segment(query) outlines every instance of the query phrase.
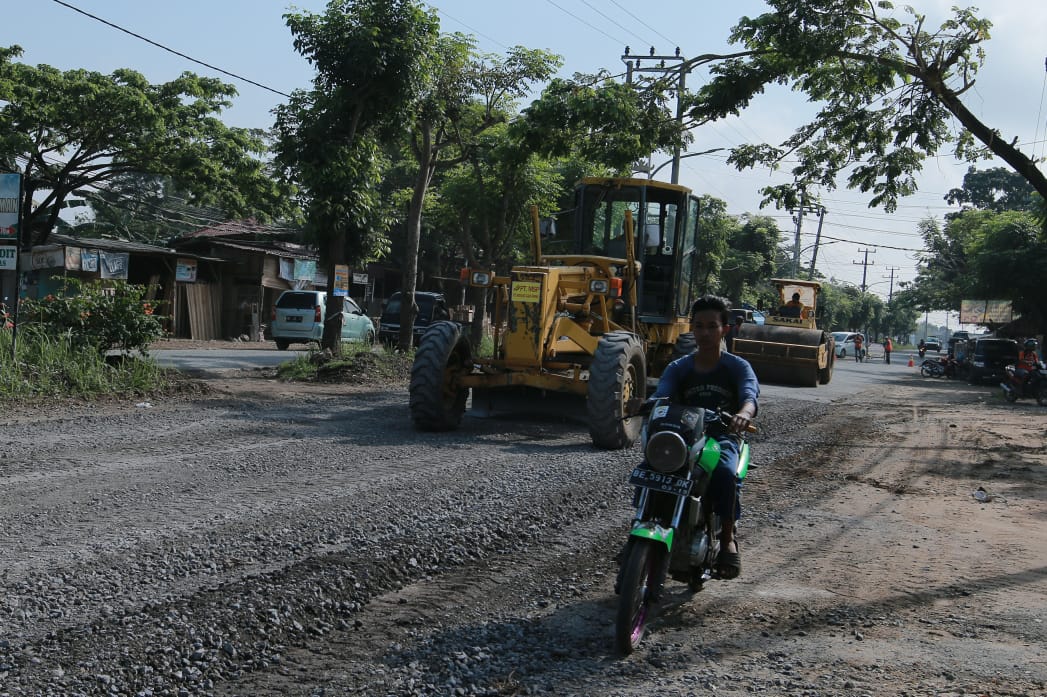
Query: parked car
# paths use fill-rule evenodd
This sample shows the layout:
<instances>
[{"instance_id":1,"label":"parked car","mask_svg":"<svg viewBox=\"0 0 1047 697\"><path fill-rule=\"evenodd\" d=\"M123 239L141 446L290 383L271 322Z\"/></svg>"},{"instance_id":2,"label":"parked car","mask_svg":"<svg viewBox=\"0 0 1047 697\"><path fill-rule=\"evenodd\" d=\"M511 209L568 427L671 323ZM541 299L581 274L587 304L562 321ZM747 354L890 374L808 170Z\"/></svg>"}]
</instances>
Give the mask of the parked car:
<instances>
[{"instance_id":1,"label":"parked car","mask_svg":"<svg viewBox=\"0 0 1047 697\"><path fill-rule=\"evenodd\" d=\"M842 358L855 355L855 337L861 336L863 341L863 350L868 346L863 334L850 332L833 332L833 336L835 343L835 352L836 356Z\"/></svg>"},{"instance_id":2,"label":"parked car","mask_svg":"<svg viewBox=\"0 0 1047 697\"><path fill-rule=\"evenodd\" d=\"M969 348L967 373L970 384L976 384L988 379L994 383L1006 378L1005 366L1016 363L1019 355L1019 343L1012 339L988 338L979 338L971 342L974 348Z\"/></svg>"},{"instance_id":3,"label":"parked car","mask_svg":"<svg viewBox=\"0 0 1047 697\"><path fill-rule=\"evenodd\" d=\"M311 290L288 290L281 293L273 309L269 333L279 350L285 350L293 343L319 342L322 338L324 322L326 315L327 293L323 291ZM341 341L361 341L367 343L373 343L376 334L373 322L352 298L347 297L343 299Z\"/></svg>"},{"instance_id":4,"label":"parked car","mask_svg":"<svg viewBox=\"0 0 1047 697\"><path fill-rule=\"evenodd\" d=\"M417 347L421 338L431 323L443 320L450 320L450 312L443 294L435 292L424 292L420 291L415 293L415 302L419 309L419 314L414 318L413 333L413 344ZM401 294L398 290L389 298L380 318L378 337L381 342L388 345L396 344L399 340L401 304Z\"/></svg>"},{"instance_id":5,"label":"parked car","mask_svg":"<svg viewBox=\"0 0 1047 697\"><path fill-rule=\"evenodd\" d=\"M925 339L925 348L928 352L932 350L940 353L942 347L941 342L937 337L929 337Z\"/></svg>"}]
</instances>

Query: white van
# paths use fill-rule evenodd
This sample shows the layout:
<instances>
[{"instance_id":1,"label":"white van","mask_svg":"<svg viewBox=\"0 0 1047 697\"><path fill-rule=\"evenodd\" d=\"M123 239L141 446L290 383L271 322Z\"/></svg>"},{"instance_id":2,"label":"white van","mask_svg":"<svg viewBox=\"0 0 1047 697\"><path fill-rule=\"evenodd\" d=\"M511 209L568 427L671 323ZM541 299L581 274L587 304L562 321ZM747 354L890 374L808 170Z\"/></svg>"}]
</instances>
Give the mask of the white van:
<instances>
[{"instance_id":1,"label":"white van","mask_svg":"<svg viewBox=\"0 0 1047 697\"><path fill-rule=\"evenodd\" d=\"M281 293L272 311L270 330L270 335L279 350L286 350L291 343L321 342L323 332L323 324L326 313L326 292L314 290L288 290ZM362 341L369 344L375 341L375 328L373 322L352 298L343 298L342 327L341 335L342 341Z\"/></svg>"}]
</instances>

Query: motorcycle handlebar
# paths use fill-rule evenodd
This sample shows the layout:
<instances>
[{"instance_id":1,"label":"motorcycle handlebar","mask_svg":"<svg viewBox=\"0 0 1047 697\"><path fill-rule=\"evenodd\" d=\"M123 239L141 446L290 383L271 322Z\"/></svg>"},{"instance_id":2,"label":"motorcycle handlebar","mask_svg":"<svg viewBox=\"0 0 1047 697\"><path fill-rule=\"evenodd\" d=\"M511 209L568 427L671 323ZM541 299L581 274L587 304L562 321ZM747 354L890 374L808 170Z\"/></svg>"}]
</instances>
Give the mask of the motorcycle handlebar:
<instances>
[{"instance_id":1,"label":"motorcycle handlebar","mask_svg":"<svg viewBox=\"0 0 1047 697\"><path fill-rule=\"evenodd\" d=\"M660 400L654 399L642 400L638 398L627 401L623 420L630 418L649 415L655 404ZM719 420L726 424L730 423L734 415L722 409L707 409L706 411L711 412L716 414ZM749 433L756 433L757 429L751 422L743 429Z\"/></svg>"}]
</instances>

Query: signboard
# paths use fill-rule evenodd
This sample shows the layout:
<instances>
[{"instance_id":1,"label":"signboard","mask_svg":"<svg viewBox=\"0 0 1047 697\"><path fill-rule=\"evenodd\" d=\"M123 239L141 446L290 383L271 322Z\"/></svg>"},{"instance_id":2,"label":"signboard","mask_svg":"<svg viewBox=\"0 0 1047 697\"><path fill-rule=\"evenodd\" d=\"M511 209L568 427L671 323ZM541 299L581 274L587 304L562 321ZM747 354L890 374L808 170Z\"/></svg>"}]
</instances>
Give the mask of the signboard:
<instances>
[{"instance_id":1,"label":"signboard","mask_svg":"<svg viewBox=\"0 0 1047 697\"><path fill-rule=\"evenodd\" d=\"M334 296L348 297L348 285L349 269L347 265L340 265L336 264L334 272L334 288L333 292Z\"/></svg>"},{"instance_id":2,"label":"signboard","mask_svg":"<svg viewBox=\"0 0 1047 697\"><path fill-rule=\"evenodd\" d=\"M316 275L316 264L315 260L294 259L294 263L293 280L304 280L313 281Z\"/></svg>"},{"instance_id":3,"label":"signboard","mask_svg":"<svg viewBox=\"0 0 1047 697\"><path fill-rule=\"evenodd\" d=\"M20 187L21 175L16 173L10 174L0 174L0 238L17 239Z\"/></svg>"},{"instance_id":4,"label":"signboard","mask_svg":"<svg viewBox=\"0 0 1047 697\"><path fill-rule=\"evenodd\" d=\"M0 245L0 270L16 270L18 251L16 245Z\"/></svg>"},{"instance_id":5,"label":"signboard","mask_svg":"<svg viewBox=\"0 0 1047 697\"><path fill-rule=\"evenodd\" d=\"M512 301L517 302L536 303L539 301L541 290L541 282L536 282L514 281L512 284Z\"/></svg>"},{"instance_id":6,"label":"signboard","mask_svg":"<svg viewBox=\"0 0 1047 697\"><path fill-rule=\"evenodd\" d=\"M197 260L193 259L177 258L176 265L175 278L176 282L195 282L197 278Z\"/></svg>"},{"instance_id":7,"label":"signboard","mask_svg":"<svg viewBox=\"0 0 1047 697\"><path fill-rule=\"evenodd\" d=\"M129 258L129 253L119 253L103 251L99 251L99 269L100 277L104 279L121 279L126 280L128 276Z\"/></svg>"},{"instance_id":8,"label":"signboard","mask_svg":"<svg viewBox=\"0 0 1047 697\"><path fill-rule=\"evenodd\" d=\"M1011 322L1014 318L1011 301L1005 300L965 300L961 302L960 323L985 325L994 324L1005 324Z\"/></svg>"},{"instance_id":9,"label":"signboard","mask_svg":"<svg viewBox=\"0 0 1047 697\"><path fill-rule=\"evenodd\" d=\"M360 285L367 285L369 282L369 275L366 273L353 273L353 283Z\"/></svg>"}]
</instances>

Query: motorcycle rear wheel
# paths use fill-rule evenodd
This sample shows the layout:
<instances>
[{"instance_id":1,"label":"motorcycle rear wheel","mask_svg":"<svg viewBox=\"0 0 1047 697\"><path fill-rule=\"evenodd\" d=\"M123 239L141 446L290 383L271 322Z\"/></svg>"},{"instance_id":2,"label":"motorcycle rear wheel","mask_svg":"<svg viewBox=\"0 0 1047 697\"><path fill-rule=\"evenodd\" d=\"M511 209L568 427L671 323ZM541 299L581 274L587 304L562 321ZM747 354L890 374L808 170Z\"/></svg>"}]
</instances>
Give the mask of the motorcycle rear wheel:
<instances>
[{"instance_id":1,"label":"motorcycle rear wheel","mask_svg":"<svg viewBox=\"0 0 1047 697\"><path fill-rule=\"evenodd\" d=\"M615 646L618 653L623 656L629 655L639 644L645 634L647 623L653 613L653 589L650 585L657 576L656 570L660 555L650 542L644 541L633 545L628 557L624 560L622 579L619 590L619 603L616 617L615 636Z\"/></svg>"},{"instance_id":2,"label":"motorcycle rear wheel","mask_svg":"<svg viewBox=\"0 0 1047 697\"><path fill-rule=\"evenodd\" d=\"M1003 389L1005 400L1012 403L1017 401L1018 397L1017 391L1013 389Z\"/></svg>"},{"instance_id":3,"label":"motorcycle rear wheel","mask_svg":"<svg viewBox=\"0 0 1047 697\"><path fill-rule=\"evenodd\" d=\"M1036 399L1039 406L1047 406L1047 385L1042 385L1037 391Z\"/></svg>"}]
</instances>

